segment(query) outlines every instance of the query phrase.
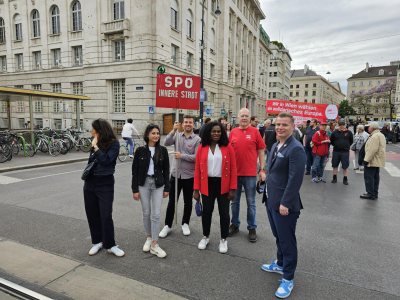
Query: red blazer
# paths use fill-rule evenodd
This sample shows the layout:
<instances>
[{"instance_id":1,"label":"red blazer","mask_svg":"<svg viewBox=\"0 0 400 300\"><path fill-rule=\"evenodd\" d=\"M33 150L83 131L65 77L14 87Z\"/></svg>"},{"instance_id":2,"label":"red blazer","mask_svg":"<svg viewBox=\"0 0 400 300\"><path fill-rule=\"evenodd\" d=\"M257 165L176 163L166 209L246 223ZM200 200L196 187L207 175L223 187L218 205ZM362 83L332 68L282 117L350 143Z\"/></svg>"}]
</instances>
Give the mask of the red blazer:
<instances>
[{"instance_id":1,"label":"red blazer","mask_svg":"<svg viewBox=\"0 0 400 300\"><path fill-rule=\"evenodd\" d=\"M227 146L221 146L220 148L222 156L221 175L221 194L225 194L232 190L237 190L237 173L235 153L233 148L230 144ZM195 163L194 186L194 190L200 190L200 193L208 196L208 157L209 145L205 146L199 145L197 151Z\"/></svg>"}]
</instances>

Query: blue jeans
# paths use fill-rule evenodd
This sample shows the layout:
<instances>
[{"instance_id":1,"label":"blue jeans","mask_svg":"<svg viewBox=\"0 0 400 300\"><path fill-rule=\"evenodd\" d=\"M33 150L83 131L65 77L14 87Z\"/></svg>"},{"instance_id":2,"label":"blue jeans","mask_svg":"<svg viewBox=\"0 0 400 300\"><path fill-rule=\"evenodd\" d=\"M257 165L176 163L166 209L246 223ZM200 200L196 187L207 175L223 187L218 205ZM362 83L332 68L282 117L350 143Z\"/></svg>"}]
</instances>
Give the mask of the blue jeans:
<instances>
[{"instance_id":1,"label":"blue jeans","mask_svg":"<svg viewBox=\"0 0 400 300\"><path fill-rule=\"evenodd\" d=\"M235 197L233 201L231 201L231 210L232 214L231 223L239 228L240 222L239 218L240 208L240 202L242 187L244 187L247 203L247 224L248 224L247 228L248 230L252 229L256 229L257 225L256 224L256 204L255 200L256 184L256 176L238 176L238 183L236 192Z\"/></svg>"},{"instance_id":2,"label":"blue jeans","mask_svg":"<svg viewBox=\"0 0 400 300\"><path fill-rule=\"evenodd\" d=\"M323 175L325 164L326 156L321 156L315 155L313 158L313 164L311 169L313 178L318 177L323 177Z\"/></svg>"},{"instance_id":3,"label":"blue jeans","mask_svg":"<svg viewBox=\"0 0 400 300\"><path fill-rule=\"evenodd\" d=\"M134 145L133 139L131 138L124 137L123 139L125 140L127 145L129 145L129 155L133 155Z\"/></svg>"},{"instance_id":4,"label":"blue jeans","mask_svg":"<svg viewBox=\"0 0 400 300\"><path fill-rule=\"evenodd\" d=\"M306 171L309 172L311 171L311 167L313 164L313 159L312 148L310 146L306 146L305 149L306 156L307 158Z\"/></svg>"}]
</instances>

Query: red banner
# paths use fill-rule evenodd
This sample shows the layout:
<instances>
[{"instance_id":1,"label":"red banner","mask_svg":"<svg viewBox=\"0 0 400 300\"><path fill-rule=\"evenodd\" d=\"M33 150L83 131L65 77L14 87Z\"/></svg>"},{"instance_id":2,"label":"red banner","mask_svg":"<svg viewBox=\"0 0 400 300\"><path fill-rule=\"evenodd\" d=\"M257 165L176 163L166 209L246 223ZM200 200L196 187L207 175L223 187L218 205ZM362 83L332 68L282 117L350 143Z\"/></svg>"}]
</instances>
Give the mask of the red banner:
<instances>
[{"instance_id":1,"label":"red banner","mask_svg":"<svg viewBox=\"0 0 400 300\"><path fill-rule=\"evenodd\" d=\"M199 110L200 92L200 77L196 76L173 75L169 74L158 74L157 77L156 100L156 107Z\"/></svg>"},{"instance_id":2,"label":"red banner","mask_svg":"<svg viewBox=\"0 0 400 300\"><path fill-rule=\"evenodd\" d=\"M286 100L266 100L266 112L269 114L278 114L281 112L287 112L292 114L295 118L297 124L303 123L303 122L313 118L319 121L325 121L337 118L338 114L338 109L337 105L331 104L318 104L302 102L298 102Z\"/></svg>"}]
</instances>

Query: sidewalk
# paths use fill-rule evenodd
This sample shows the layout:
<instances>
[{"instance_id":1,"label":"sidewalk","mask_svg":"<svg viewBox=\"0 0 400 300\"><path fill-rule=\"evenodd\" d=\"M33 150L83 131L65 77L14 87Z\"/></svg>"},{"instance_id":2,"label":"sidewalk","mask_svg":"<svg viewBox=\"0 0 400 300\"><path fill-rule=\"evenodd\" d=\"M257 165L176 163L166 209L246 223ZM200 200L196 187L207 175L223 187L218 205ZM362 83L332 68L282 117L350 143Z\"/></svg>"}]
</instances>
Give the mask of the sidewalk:
<instances>
[{"instance_id":1,"label":"sidewalk","mask_svg":"<svg viewBox=\"0 0 400 300\"><path fill-rule=\"evenodd\" d=\"M89 300L94 299L161 299L178 300L183 298L159 288L125 277L89 266L81 262L56 255L11 241L0 238L0 269L7 274L25 281L32 283L40 289L42 294L47 290L64 296L73 299Z\"/></svg>"}]
</instances>

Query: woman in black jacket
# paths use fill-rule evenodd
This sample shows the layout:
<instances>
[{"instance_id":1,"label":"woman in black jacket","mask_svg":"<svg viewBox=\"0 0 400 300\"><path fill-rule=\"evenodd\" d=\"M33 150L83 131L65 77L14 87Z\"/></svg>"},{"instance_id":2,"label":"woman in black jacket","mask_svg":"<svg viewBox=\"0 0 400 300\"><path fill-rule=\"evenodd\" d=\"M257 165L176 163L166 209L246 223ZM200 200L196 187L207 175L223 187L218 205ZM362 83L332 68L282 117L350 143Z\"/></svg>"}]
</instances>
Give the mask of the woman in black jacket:
<instances>
[{"instance_id":1,"label":"woman in black jacket","mask_svg":"<svg viewBox=\"0 0 400 300\"><path fill-rule=\"evenodd\" d=\"M117 157L119 153L119 143L114 134L110 124L106 120L100 119L93 121L91 133L93 138L92 143L92 149L90 153L89 162L96 161L95 164L85 182L83 190L84 196L85 208L92 240L92 247L89 251L89 255L95 255L104 247L107 251L119 257L124 256L125 252L117 246L114 239L114 226L112 216L112 211L114 196L114 174Z\"/></svg>"},{"instance_id":2,"label":"woman in black jacket","mask_svg":"<svg viewBox=\"0 0 400 300\"><path fill-rule=\"evenodd\" d=\"M133 197L136 201L140 200L142 204L143 218L144 227L146 232L147 238L143 248L143 252L149 252L163 259L167 254L158 244L158 236L160 225L160 219L162 199L168 197L170 188L169 179L169 161L168 152L166 148L160 145L160 130L157 125L151 124L147 126L144 134L144 138L146 145L138 148L135 152L132 168L132 187Z\"/></svg>"}]
</instances>

